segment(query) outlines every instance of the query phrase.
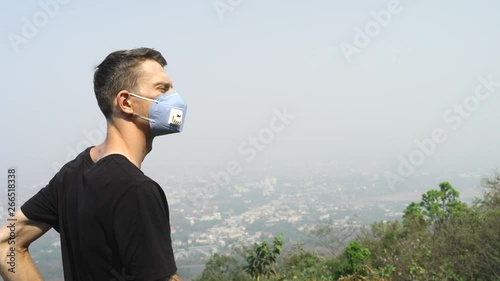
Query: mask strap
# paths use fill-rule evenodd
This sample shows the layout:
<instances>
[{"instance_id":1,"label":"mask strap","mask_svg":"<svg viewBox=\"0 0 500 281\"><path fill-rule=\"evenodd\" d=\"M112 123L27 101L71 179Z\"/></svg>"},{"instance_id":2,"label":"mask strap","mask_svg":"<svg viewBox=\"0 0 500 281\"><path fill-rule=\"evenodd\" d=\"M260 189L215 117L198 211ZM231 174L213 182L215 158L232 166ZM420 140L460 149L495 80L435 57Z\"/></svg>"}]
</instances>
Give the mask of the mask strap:
<instances>
[{"instance_id":1,"label":"mask strap","mask_svg":"<svg viewBox=\"0 0 500 281\"><path fill-rule=\"evenodd\" d=\"M138 117L144 120L148 121L152 123L155 123L155 120L153 119L148 118L144 116L140 115L136 113L133 113L133 115Z\"/></svg>"},{"instance_id":2,"label":"mask strap","mask_svg":"<svg viewBox=\"0 0 500 281\"><path fill-rule=\"evenodd\" d=\"M131 96L139 98L145 100L157 103L159 103L159 101L152 99L140 96L136 94L132 93L130 93ZM148 121L152 123L155 123L155 120L153 119L148 118L144 116L140 115L136 113L134 113L132 114L144 120Z\"/></svg>"},{"instance_id":3,"label":"mask strap","mask_svg":"<svg viewBox=\"0 0 500 281\"><path fill-rule=\"evenodd\" d=\"M157 100L144 97L141 96L133 93L130 93L130 95L138 98L152 102L159 103L159 101L157 101Z\"/></svg>"}]
</instances>

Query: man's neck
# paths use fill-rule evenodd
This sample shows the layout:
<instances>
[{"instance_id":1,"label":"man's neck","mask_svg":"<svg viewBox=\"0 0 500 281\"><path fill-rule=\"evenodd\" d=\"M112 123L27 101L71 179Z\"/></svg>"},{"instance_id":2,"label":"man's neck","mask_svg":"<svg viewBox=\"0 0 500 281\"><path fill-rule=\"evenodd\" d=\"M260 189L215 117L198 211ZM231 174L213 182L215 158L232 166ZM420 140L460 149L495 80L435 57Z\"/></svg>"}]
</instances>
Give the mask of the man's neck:
<instances>
[{"instance_id":1,"label":"man's neck","mask_svg":"<svg viewBox=\"0 0 500 281\"><path fill-rule=\"evenodd\" d=\"M140 169L144 158L151 149L152 145L152 140L148 141L141 131L134 127L124 127L120 128L112 124L108 123L107 134L105 141L91 149L90 154L93 161L95 163L105 156L112 154L119 154L123 155L131 162Z\"/></svg>"}]
</instances>

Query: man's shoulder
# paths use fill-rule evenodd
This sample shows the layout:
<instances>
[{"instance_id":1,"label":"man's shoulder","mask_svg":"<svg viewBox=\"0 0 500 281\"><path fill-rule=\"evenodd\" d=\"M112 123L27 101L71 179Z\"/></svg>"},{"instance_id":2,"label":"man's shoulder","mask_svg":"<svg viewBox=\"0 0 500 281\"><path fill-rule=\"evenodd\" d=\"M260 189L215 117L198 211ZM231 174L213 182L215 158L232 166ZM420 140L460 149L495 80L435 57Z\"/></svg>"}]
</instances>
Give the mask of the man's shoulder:
<instances>
[{"instance_id":1,"label":"man's shoulder","mask_svg":"<svg viewBox=\"0 0 500 281\"><path fill-rule=\"evenodd\" d=\"M90 167L91 163L89 163L90 157L89 152L92 147L89 147L77 155L74 159L68 162L60 168L60 169L54 176L51 181L53 183L59 183L67 181L68 177L70 178L75 176L79 176L83 172L84 172L86 167Z\"/></svg>"},{"instance_id":2,"label":"man's shoulder","mask_svg":"<svg viewBox=\"0 0 500 281\"><path fill-rule=\"evenodd\" d=\"M158 183L145 175L142 176L144 177L139 178L135 178L129 182L128 187L128 192L137 194L138 195L146 194L149 195L160 195L160 196L164 195L164 193L162 189Z\"/></svg>"},{"instance_id":3,"label":"man's shoulder","mask_svg":"<svg viewBox=\"0 0 500 281\"><path fill-rule=\"evenodd\" d=\"M108 157L105 161L96 164L88 175L96 181L106 185L113 185L121 189L131 191L138 189L145 191L148 190L155 190L160 187L158 183L146 175L137 167L133 164L123 155L113 155Z\"/></svg>"},{"instance_id":4,"label":"man's shoulder","mask_svg":"<svg viewBox=\"0 0 500 281\"><path fill-rule=\"evenodd\" d=\"M83 151L74 159L66 164L55 176L56 182L64 183L70 181L76 177L79 178L83 176L84 180L86 186L92 189L96 188L104 192L118 192L118 194L147 192L156 194L163 197L164 193L159 184L148 176L140 169L131 162L128 158L121 154L111 154L104 157L95 163L92 160L89 153L91 146Z\"/></svg>"},{"instance_id":5,"label":"man's shoulder","mask_svg":"<svg viewBox=\"0 0 500 281\"><path fill-rule=\"evenodd\" d=\"M146 177L146 179L141 180L135 179L133 183L129 182L127 186L122 188L118 193L120 193L119 197L117 197L118 206L122 206L122 208L138 210L138 208L143 212L148 212L145 210L157 210L154 212L159 212L164 213L168 205L166 197L164 192L156 182Z\"/></svg>"}]
</instances>

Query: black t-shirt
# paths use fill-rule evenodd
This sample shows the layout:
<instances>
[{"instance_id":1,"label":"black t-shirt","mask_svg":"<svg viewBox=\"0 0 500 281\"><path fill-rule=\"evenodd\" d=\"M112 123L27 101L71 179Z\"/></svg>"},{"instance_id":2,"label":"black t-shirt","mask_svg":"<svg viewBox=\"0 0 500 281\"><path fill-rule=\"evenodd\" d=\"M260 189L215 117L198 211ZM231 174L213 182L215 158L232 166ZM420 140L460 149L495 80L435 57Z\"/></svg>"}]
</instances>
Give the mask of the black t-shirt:
<instances>
[{"instance_id":1,"label":"black t-shirt","mask_svg":"<svg viewBox=\"0 0 500 281\"><path fill-rule=\"evenodd\" d=\"M60 233L65 281L140 280L150 281L170 276L177 271L172 248L167 200L161 187L147 176L124 156L119 154L107 155L94 164L90 156L90 147L61 169L48 184L21 207L24 214L31 220L48 223Z\"/></svg>"}]
</instances>

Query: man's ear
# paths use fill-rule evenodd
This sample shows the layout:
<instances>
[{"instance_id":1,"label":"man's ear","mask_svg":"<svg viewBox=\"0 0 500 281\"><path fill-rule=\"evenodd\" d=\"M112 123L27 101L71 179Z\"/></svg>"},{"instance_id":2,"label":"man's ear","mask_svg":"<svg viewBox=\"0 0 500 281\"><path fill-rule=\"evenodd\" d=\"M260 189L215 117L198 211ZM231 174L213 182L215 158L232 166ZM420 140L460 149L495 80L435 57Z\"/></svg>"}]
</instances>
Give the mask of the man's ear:
<instances>
[{"instance_id":1,"label":"man's ear","mask_svg":"<svg viewBox=\"0 0 500 281\"><path fill-rule=\"evenodd\" d=\"M115 100L117 104L117 109L122 112L126 114L132 114L135 112L132 108L132 100L129 98L131 97L130 92L129 92L125 90L121 90L116 96Z\"/></svg>"}]
</instances>

